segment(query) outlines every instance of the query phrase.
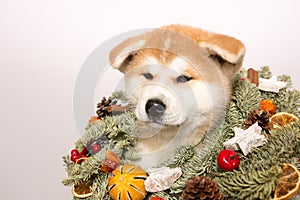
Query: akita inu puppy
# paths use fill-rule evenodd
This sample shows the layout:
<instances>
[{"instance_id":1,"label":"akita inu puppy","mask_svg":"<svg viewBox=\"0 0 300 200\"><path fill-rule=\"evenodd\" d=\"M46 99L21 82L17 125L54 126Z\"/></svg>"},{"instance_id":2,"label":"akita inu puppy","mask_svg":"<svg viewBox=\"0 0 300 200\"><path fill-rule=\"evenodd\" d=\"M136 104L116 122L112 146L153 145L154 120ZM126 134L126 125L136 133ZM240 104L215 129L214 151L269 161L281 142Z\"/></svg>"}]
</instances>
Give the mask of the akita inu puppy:
<instances>
[{"instance_id":1,"label":"akita inu puppy","mask_svg":"<svg viewBox=\"0 0 300 200\"><path fill-rule=\"evenodd\" d=\"M138 121L139 130L141 134L137 144L136 149L142 158L136 163L146 169L157 165L173 156L174 149L182 145L197 145L209 130L224 119L227 105L231 97L232 79L241 66L245 52L244 46L238 39L223 35L204 31L200 29L178 25L169 25L128 39L113 49L110 54L111 65L125 74L126 92L131 102ZM197 149L201 152L201 146Z\"/></svg>"}]
</instances>

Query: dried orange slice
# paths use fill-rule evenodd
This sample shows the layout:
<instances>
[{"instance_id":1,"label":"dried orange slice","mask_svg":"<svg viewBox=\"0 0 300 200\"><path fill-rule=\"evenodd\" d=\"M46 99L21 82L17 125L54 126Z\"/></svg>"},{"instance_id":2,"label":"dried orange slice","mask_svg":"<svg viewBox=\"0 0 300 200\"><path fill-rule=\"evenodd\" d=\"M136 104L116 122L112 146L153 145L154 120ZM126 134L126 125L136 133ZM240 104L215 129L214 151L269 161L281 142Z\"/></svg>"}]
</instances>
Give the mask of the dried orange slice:
<instances>
[{"instance_id":1,"label":"dried orange slice","mask_svg":"<svg viewBox=\"0 0 300 200\"><path fill-rule=\"evenodd\" d=\"M72 191L73 196L79 198L86 198L92 196L92 182L90 181L83 181L78 184L74 185Z\"/></svg>"},{"instance_id":2,"label":"dried orange slice","mask_svg":"<svg viewBox=\"0 0 300 200\"><path fill-rule=\"evenodd\" d=\"M91 118L90 116L89 123L91 123L95 122L99 120L98 116L92 116Z\"/></svg>"},{"instance_id":3,"label":"dried orange slice","mask_svg":"<svg viewBox=\"0 0 300 200\"><path fill-rule=\"evenodd\" d=\"M144 182L147 177L147 175L139 166L135 165L134 165L124 164L126 165L121 165L111 173L114 176L109 177L108 183L108 187L110 196L113 200L142 200L146 197L147 191L146 193Z\"/></svg>"},{"instance_id":4,"label":"dried orange slice","mask_svg":"<svg viewBox=\"0 0 300 200\"><path fill-rule=\"evenodd\" d=\"M263 99L262 101L261 99L260 106L260 110L264 110L268 112L272 115L274 115L276 112L276 107L272 100L267 99Z\"/></svg>"},{"instance_id":5,"label":"dried orange slice","mask_svg":"<svg viewBox=\"0 0 300 200\"><path fill-rule=\"evenodd\" d=\"M299 192L300 188L300 173L298 169L293 165L285 163L283 166L281 175L280 176L277 180L276 187L273 200L287 200L291 198Z\"/></svg>"},{"instance_id":6,"label":"dried orange slice","mask_svg":"<svg viewBox=\"0 0 300 200\"><path fill-rule=\"evenodd\" d=\"M298 117L292 114L284 112L280 112L278 113L277 113L270 118L269 122L272 128L275 129L279 128L280 127L296 121L298 120Z\"/></svg>"}]
</instances>

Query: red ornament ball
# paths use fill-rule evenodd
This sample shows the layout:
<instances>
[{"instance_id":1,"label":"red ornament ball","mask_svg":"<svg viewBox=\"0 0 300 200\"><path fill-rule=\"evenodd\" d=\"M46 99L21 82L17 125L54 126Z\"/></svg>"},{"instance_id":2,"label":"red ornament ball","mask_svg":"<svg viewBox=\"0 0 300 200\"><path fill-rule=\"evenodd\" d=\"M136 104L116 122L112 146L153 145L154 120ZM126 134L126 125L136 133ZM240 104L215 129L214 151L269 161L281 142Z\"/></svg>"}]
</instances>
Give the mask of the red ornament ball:
<instances>
[{"instance_id":1,"label":"red ornament ball","mask_svg":"<svg viewBox=\"0 0 300 200\"><path fill-rule=\"evenodd\" d=\"M219 156L218 154L217 161L218 165L222 170L227 171L231 171L238 168L240 163L240 156L234 151L225 149L225 150L220 151Z\"/></svg>"},{"instance_id":2,"label":"red ornament ball","mask_svg":"<svg viewBox=\"0 0 300 200\"><path fill-rule=\"evenodd\" d=\"M101 149L101 148L100 144L94 144L92 147L93 153L98 153Z\"/></svg>"}]
</instances>

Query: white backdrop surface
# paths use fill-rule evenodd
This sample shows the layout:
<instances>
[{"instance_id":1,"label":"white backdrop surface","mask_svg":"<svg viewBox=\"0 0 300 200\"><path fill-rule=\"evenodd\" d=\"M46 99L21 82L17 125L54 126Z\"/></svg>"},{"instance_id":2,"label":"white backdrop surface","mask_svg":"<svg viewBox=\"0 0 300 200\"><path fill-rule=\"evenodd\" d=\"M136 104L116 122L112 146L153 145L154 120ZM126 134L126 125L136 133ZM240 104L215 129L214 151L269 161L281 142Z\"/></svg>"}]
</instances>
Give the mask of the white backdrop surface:
<instances>
[{"instance_id":1,"label":"white backdrop surface","mask_svg":"<svg viewBox=\"0 0 300 200\"><path fill-rule=\"evenodd\" d=\"M53 0L49 1L27 0L12 0L6 1L0 0L0 91L1 96L0 105L1 118L0 135L1 163L0 167L1 199L8 199L12 200L23 199L37 200L42 199L71 199L70 188L64 187L60 182L66 176L61 157L70 151L78 137L73 119L72 98L77 75L82 65L91 52L105 41L115 35L135 29L158 27L162 25L177 23L190 25L212 31L227 34L238 38L243 41L247 49L244 66L258 68L264 65L269 65L276 76L283 73L292 75L295 87L300 89L300 61L299 57L300 47L300 0L261 0L243 1L235 0L179 1L157 0L147 1L129 0L125 1L75 0ZM120 77L119 73L115 72L110 77Z\"/></svg>"}]
</instances>

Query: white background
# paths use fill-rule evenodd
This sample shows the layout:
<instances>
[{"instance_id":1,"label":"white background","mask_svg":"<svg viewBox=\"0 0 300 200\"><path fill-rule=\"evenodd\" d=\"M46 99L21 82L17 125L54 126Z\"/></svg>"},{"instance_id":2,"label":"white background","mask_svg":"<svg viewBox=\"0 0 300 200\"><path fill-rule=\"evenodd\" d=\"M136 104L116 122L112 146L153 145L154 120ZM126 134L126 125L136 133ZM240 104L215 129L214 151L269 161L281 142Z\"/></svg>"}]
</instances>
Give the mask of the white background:
<instances>
[{"instance_id":1,"label":"white background","mask_svg":"<svg viewBox=\"0 0 300 200\"><path fill-rule=\"evenodd\" d=\"M73 121L72 98L76 77L84 61L93 50L103 42L117 34L139 28L148 28L175 23L191 25L212 31L231 35L243 41L247 49L244 66L257 68L264 65L270 65L275 75L284 73L292 75L296 88L300 88L299 72L300 66L300 29L299 25L300 15L300 0L271 0L265 1L261 0L241 1L237 0L177 1L156 0L149 1L133 0L108 1L92 0L52 0L48 1L34 0L0 0L0 92L1 96L0 105L1 122L0 131L1 136L0 143L1 156L0 167L1 199L15 200L20 199L40 200L55 199L71 199L70 188L64 187L60 182L66 175L62 161L61 156L69 153L77 139L76 127Z\"/></svg>"}]
</instances>

